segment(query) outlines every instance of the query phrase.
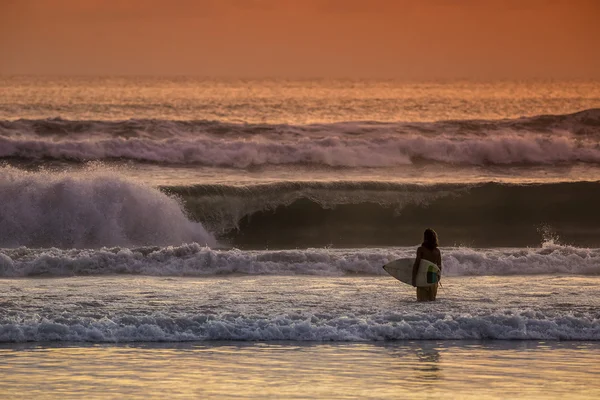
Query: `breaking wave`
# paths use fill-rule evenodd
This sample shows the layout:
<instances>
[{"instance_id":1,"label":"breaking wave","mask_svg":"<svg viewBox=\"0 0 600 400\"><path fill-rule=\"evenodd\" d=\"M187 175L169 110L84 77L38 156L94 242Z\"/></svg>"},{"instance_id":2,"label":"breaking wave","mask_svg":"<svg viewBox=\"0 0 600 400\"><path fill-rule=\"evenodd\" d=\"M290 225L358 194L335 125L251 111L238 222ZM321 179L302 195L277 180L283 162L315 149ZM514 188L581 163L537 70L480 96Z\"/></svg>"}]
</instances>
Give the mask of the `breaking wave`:
<instances>
[{"instance_id":1,"label":"breaking wave","mask_svg":"<svg viewBox=\"0 0 600 400\"><path fill-rule=\"evenodd\" d=\"M18 246L78 248L86 247L178 244L195 241L211 245L216 243L214 237L206 231L200 223L189 220L179 202L156 189L126 179L118 175L107 172L84 171L76 174L31 173L9 168L0 168L0 247L14 247Z\"/></svg>"},{"instance_id":2,"label":"breaking wave","mask_svg":"<svg viewBox=\"0 0 600 400\"><path fill-rule=\"evenodd\" d=\"M269 165L285 165L302 164L338 167L387 167L426 162L472 165L506 165L511 164L540 165L560 163L600 163L600 149L597 144L600 133L600 109L590 109L575 114L531 117L496 121L476 120L411 123L350 122L330 124L296 125L236 124L205 121L138 120L120 121L70 121L61 119L0 121L0 158L69 160L79 162L118 159L170 164L193 164L237 168L245 168Z\"/></svg>"},{"instance_id":3,"label":"breaking wave","mask_svg":"<svg viewBox=\"0 0 600 400\"><path fill-rule=\"evenodd\" d=\"M282 248L332 245L337 247L364 246L393 246L414 244L424 226L434 227L445 244L475 247L508 246L538 246L547 231L559 236L564 243L573 243L581 246L600 247L600 216L596 211L600 198L600 184L596 182L584 182L533 184L511 184L489 183L468 185L458 184L439 184L429 185L376 182L281 182L240 187L221 185L206 185L167 187L161 189L181 198L191 216L200 221L223 242L235 247Z\"/></svg>"},{"instance_id":4,"label":"breaking wave","mask_svg":"<svg viewBox=\"0 0 600 400\"><path fill-rule=\"evenodd\" d=\"M0 169L0 247L26 247L94 248L105 246L126 247L152 245L162 246L196 242L214 247L219 242L221 246L248 249L325 247L404 246L413 245L426 225L438 230L443 244L473 247L513 247L536 246L548 235L559 236L563 243L587 247L600 247L600 215L596 212L600 197L600 182L584 182L529 184L408 184L361 181L335 182L283 182L243 186L207 185L151 187L124 177L117 172L89 169L69 173L31 172L5 167Z\"/></svg>"}]
</instances>

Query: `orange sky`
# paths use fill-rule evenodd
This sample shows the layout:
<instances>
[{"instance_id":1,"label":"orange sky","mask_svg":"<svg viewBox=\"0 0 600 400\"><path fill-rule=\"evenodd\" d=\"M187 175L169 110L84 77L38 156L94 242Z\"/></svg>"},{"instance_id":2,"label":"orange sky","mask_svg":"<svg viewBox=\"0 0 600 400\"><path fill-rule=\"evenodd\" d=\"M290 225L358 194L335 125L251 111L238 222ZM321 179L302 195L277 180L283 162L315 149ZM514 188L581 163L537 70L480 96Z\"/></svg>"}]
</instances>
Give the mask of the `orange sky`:
<instances>
[{"instance_id":1,"label":"orange sky","mask_svg":"<svg viewBox=\"0 0 600 400\"><path fill-rule=\"evenodd\" d=\"M422 79L457 78L600 78L600 0L0 0L0 73L83 74L187 74L205 76L263 77L340 77Z\"/></svg>"}]
</instances>

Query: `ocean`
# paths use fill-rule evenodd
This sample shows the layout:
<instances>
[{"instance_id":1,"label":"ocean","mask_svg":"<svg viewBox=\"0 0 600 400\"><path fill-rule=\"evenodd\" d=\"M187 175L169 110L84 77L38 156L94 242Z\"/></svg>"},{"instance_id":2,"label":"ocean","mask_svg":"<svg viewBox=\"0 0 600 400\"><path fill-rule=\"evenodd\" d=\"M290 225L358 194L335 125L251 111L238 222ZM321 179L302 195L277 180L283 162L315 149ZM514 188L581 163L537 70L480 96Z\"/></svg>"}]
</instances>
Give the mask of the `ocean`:
<instances>
[{"instance_id":1,"label":"ocean","mask_svg":"<svg viewBox=\"0 0 600 400\"><path fill-rule=\"evenodd\" d=\"M461 398L597 398L600 394L600 212L600 81L460 81L266 80L130 77L56 77L2 76L0 86L0 391L11 398L190 398L194 397L257 398L427 398L438 396ZM439 234L443 265L442 285L435 303L417 303L414 289L393 279L380 267L393 259L413 256L426 227Z\"/></svg>"}]
</instances>

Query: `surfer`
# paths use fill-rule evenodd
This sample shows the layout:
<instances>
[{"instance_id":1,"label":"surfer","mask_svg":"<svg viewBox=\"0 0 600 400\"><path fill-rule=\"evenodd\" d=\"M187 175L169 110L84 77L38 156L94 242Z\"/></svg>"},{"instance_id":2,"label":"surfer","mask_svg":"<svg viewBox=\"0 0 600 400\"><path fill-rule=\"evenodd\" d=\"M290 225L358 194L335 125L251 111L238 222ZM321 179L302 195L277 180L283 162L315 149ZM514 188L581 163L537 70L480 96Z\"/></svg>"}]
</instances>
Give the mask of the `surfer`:
<instances>
[{"instance_id":1,"label":"surfer","mask_svg":"<svg viewBox=\"0 0 600 400\"><path fill-rule=\"evenodd\" d=\"M440 269L440 276L442 268L441 254L438 248L438 238L436 232L432 229L427 228L424 232L424 239L422 245L418 247L417 254L412 273L412 285L415 286L416 278L421 259L427 260L437 265ZM417 301L434 301L437 295L438 283L434 284L435 285L424 287L417 287Z\"/></svg>"}]
</instances>

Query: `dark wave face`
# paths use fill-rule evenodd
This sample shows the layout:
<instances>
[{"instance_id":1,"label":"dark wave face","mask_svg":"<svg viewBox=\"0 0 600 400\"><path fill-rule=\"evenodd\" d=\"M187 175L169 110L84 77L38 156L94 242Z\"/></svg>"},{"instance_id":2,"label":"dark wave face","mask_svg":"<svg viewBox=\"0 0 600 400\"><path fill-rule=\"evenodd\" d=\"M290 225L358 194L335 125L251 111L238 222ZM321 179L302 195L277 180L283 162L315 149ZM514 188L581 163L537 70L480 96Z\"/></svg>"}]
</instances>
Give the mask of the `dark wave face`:
<instances>
[{"instance_id":1,"label":"dark wave face","mask_svg":"<svg viewBox=\"0 0 600 400\"><path fill-rule=\"evenodd\" d=\"M490 183L475 185L443 184L429 185L364 182L320 183L292 182L244 187L213 185L200 185L192 187L166 187L161 190L181 198L191 218L199 220L224 243L243 248L285 248L334 246L339 247L372 246L409 246L419 242L421 233L425 227L434 227L445 245L462 245L472 247L503 246L537 246L545 239L559 237L562 242L581 246L600 247L600 182L590 182L514 185Z\"/></svg>"},{"instance_id":2,"label":"dark wave face","mask_svg":"<svg viewBox=\"0 0 600 400\"><path fill-rule=\"evenodd\" d=\"M515 119L495 120L472 120L408 123L351 122L302 125L274 124L239 124L204 121L141 120L113 121L73 121L58 119L0 121L0 159L89 161L96 160L127 160L165 164L198 165L239 168L273 165L309 165L343 167L393 167L421 162L463 165L539 165L583 163L600 164L600 109L590 109L578 113L565 115L548 115Z\"/></svg>"}]
</instances>

